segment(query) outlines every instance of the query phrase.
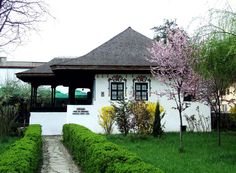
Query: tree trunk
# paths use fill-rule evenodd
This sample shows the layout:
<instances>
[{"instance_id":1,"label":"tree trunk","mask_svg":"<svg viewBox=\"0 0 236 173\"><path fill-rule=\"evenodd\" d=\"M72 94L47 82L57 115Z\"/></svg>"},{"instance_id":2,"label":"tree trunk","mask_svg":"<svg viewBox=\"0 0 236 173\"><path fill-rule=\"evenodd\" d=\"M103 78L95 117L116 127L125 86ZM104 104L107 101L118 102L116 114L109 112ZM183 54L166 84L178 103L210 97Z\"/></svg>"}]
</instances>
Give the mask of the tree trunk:
<instances>
[{"instance_id":1,"label":"tree trunk","mask_svg":"<svg viewBox=\"0 0 236 173\"><path fill-rule=\"evenodd\" d=\"M183 152L184 150L183 144L183 140L182 127L182 112L183 111L179 110L180 122L180 141L179 152Z\"/></svg>"},{"instance_id":2,"label":"tree trunk","mask_svg":"<svg viewBox=\"0 0 236 173\"><path fill-rule=\"evenodd\" d=\"M181 94L180 89L178 89L178 100L179 104L178 108L180 120L180 142L179 151L180 153L184 151L183 142L182 126L182 109Z\"/></svg>"},{"instance_id":3,"label":"tree trunk","mask_svg":"<svg viewBox=\"0 0 236 173\"><path fill-rule=\"evenodd\" d=\"M221 146L221 131L220 127L221 121L221 107L219 95L217 99L218 101L218 111L216 115L217 115L217 130L218 142L218 146Z\"/></svg>"}]
</instances>

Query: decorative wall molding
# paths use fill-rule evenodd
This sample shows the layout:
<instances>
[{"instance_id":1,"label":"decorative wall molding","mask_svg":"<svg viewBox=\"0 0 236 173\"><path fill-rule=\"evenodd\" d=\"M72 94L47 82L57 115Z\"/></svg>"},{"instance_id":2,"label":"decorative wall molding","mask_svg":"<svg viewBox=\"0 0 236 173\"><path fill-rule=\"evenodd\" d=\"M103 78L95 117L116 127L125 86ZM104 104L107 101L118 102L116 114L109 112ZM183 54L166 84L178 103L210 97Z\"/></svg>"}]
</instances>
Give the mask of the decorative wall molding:
<instances>
[{"instance_id":1,"label":"decorative wall molding","mask_svg":"<svg viewBox=\"0 0 236 173\"><path fill-rule=\"evenodd\" d=\"M124 82L124 87L125 91L124 92L126 98L127 94L127 78L126 78L121 75L115 74L117 75L113 75L109 78L108 79L108 96L110 96L110 90L111 82Z\"/></svg>"},{"instance_id":2,"label":"decorative wall molding","mask_svg":"<svg viewBox=\"0 0 236 173\"><path fill-rule=\"evenodd\" d=\"M133 93L133 98L135 95L135 83L139 82L142 83L148 83L149 89L148 93L149 91L149 96L151 96L151 88L152 90L151 83L151 78L149 78L146 76L142 75L138 75L137 77L133 79L133 87L132 85Z\"/></svg>"}]
</instances>

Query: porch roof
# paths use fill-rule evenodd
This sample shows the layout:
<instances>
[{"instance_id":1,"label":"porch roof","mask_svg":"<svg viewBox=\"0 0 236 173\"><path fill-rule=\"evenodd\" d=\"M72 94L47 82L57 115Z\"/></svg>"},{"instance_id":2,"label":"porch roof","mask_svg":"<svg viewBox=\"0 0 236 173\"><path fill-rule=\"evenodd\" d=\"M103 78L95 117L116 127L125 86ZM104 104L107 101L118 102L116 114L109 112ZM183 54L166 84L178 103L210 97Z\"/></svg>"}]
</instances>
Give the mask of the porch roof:
<instances>
[{"instance_id":1,"label":"porch roof","mask_svg":"<svg viewBox=\"0 0 236 173\"><path fill-rule=\"evenodd\" d=\"M51 65L60 63L68 61L72 59L73 58L55 58L50 61L34 68L27 70L22 72L16 73L16 76L20 79L24 81L27 81L25 80L29 78L46 77L51 77L55 76L55 75L51 69Z\"/></svg>"}]
</instances>

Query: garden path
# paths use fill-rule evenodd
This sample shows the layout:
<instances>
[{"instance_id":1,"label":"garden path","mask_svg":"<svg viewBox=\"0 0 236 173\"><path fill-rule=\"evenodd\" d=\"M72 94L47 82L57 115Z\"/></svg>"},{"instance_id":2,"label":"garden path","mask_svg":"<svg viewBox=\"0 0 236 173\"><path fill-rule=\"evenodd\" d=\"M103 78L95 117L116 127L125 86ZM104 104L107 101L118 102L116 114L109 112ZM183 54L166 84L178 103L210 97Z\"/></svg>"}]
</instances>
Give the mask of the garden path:
<instances>
[{"instance_id":1,"label":"garden path","mask_svg":"<svg viewBox=\"0 0 236 173\"><path fill-rule=\"evenodd\" d=\"M67 150L64 146L61 141L62 140L61 136L44 136L43 139L43 162L41 170L41 173L81 173L81 172L77 166L76 166Z\"/></svg>"}]
</instances>

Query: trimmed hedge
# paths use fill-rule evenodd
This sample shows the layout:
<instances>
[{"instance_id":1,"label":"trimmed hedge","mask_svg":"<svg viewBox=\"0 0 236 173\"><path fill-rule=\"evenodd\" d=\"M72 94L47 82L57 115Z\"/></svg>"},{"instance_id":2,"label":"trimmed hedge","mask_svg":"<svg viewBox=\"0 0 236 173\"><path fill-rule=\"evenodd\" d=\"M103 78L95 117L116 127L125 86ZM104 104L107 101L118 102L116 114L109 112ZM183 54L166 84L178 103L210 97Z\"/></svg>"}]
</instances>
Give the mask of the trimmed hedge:
<instances>
[{"instance_id":1,"label":"trimmed hedge","mask_svg":"<svg viewBox=\"0 0 236 173\"><path fill-rule=\"evenodd\" d=\"M28 126L25 132L24 137L20 139L11 145L10 148L0 155L0 172L3 173L33 173L37 172L41 158L42 154L42 143L41 130L41 126L39 125L32 125Z\"/></svg>"},{"instance_id":2,"label":"trimmed hedge","mask_svg":"<svg viewBox=\"0 0 236 173\"><path fill-rule=\"evenodd\" d=\"M63 127L63 139L64 143L71 152L75 159L78 165L82 167L83 171L87 173L135 173L139 172L146 173L164 173L161 170L149 164L145 163L138 157L134 154L122 148L117 145L107 141L108 140L104 137L96 134L92 132L88 129L82 126L74 124L65 124Z\"/></svg>"}]
</instances>

